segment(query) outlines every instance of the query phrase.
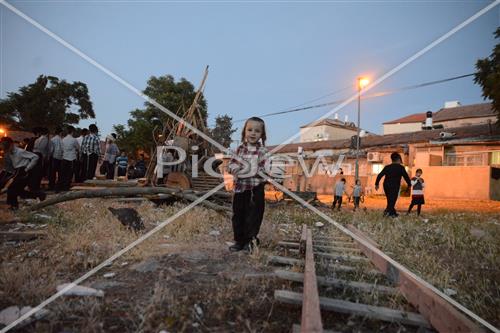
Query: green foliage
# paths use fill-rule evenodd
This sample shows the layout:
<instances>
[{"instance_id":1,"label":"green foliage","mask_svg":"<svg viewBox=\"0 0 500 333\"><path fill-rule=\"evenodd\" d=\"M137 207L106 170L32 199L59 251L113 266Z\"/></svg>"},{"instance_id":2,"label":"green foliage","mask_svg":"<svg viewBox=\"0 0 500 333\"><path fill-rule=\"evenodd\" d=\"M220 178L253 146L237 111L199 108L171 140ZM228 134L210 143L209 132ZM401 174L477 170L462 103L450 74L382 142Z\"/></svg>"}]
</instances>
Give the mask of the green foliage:
<instances>
[{"instance_id":1,"label":"green foliage","mask_svg":"<svg viewBox=\"0 0 500 333\"><path fill-rule=\"evenodd\" d=\"M130 112L131 116L126 125L115 125L114 129L117 134L117 142L120 147L130 152L134 152L138 150L143 150L150 153L155 147L154 133L155 127L159 132L167 123L167 134L169 132L174 123L171 117L147 101L144 109L137 109ZM157 77L153 76L148 80L146 89L142 92L182 118L189 108L196 94L195 88L190 82L182 77L177 83L171 75ZM206 127L207 111L207 103L202 95L198 103L198 108L204 120Z\"/></svg>"},{"instance_id":2,"label":"green foliage","mask_svg":"<svg viewBox=\"0 0 500 333\"><path fill-rule=\"evenodd\" d=\"M231 135L237 130L232 128L232 117L226 115L216 116L216 123L214 128L210 130L211 137L225 147L229 147L232 142Z\"/></svg>"},{"instance_id":3,"label":"green foliage","mask_svg":"<svg viewBox=\"0 0 500 333\"><path fill-rule=\"evenodd\" d=\"M498 123L500 124L500 43L495 46L491 55L487 58L478 60L476 64L477 71L475 75L474 81L482 87L484 99L492 99L493 108L497 114ZM500 26L495 32L495 38L500 38Z\"/></svg>"},{"instance_id":4,"label":"green foliage","mask_svg":"<svg viewBox=\"0 0 500 333\"><path fill-rule=\"evenodd\" d=\"M51 130L61 126L78 124L81 119L95 118L95 116L89 96L86 84L79 82L69 83L56 77L40 75L34 83L20 88L18 92L12 92L8 93L7 98L0 101L0 122L8 124L11 128L23 130L30 130L35 127L46 127Z\"/></svg>"}]
</instances>

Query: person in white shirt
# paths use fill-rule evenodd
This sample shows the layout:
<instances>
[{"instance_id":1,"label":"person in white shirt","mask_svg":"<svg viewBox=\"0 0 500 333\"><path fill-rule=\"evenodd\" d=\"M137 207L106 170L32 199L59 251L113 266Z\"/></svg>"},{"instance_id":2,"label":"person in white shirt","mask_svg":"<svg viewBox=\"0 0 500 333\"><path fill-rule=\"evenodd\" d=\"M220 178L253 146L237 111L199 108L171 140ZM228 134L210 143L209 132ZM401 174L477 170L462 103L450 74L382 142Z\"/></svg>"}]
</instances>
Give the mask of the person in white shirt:
<instances>
[{"instance_id":1,"label":"person in white shirt","mask_svg":"<svg viewBox=\"0 0 500 333\"><path fill-rule=\"evenodd\" d=\"M80 149L77 159L74 163L74 176L75 182L79 183L83 182L84 177L85 178L83 165L82 150L81 152L82 143L85 137L89 134L89 130L86 128L84 128L80 130L80 136L76 139L79 145Z\"/></svg>"},{"instance_id":2,"label":"person in white shirt","mask_svg":"<svg viewBox=\"0 0 500 333\"><path fill-rule=\"evenodd\" d=\"M26 191L25 189L33 176L33 171L39 159L37 155L20 148L16 147L13 141L10 137L2 137L0 140L0 148L4 153L4 168L7 173L11 175L12 182L7 188L7 204L10 205L10 209L14 210L18 209L18 196L22 196L24 198L39 198L42 202L47 197L43 191Z\"/></svg>"},{"instance_id":3,"label":"person in white shirt","mask_svg":"<svg viewBox=\"0 0 500 333\"><path fill-rule=\"evenodd\" d=\"M63 157L61 165L61 180L58 184L57 191L69 191L73 175L74 164L77 158L78 153L80 149L77 139L73 137L74 127L69 126L67 130L67 135L62 139L63 153Z\"/></svg>"},{"instance_id":4,"label":"person in white shirt","mask_svg":"<svg viewBox=\"0 0 500 333\"><path fill-rule=\"evenodd\" d=\"M35 140L33 148L33 153L39 156L39 159L36 166L33 169L33 177L32 177L29 185L32 190L36 191L40 190L41 181L44 176L46 176L48 169L48 163L50 156L50 147L49 132L47 128L40 128L40 136Z\"/></svg>"},{"instance_id":5,"label":"person in white shirt","mask_svg":"<svg viewBox=\"0 0 500 333\"><path fill-rule=\"evenodd\" d=\"M54 190L56 184L61 176L61 165L63 157L63 151L62 140L63 132L62 128L58 127L55 131L55 135L51 139L51 158L49 174L49 190Z\"/></svg>"}]
</instances>

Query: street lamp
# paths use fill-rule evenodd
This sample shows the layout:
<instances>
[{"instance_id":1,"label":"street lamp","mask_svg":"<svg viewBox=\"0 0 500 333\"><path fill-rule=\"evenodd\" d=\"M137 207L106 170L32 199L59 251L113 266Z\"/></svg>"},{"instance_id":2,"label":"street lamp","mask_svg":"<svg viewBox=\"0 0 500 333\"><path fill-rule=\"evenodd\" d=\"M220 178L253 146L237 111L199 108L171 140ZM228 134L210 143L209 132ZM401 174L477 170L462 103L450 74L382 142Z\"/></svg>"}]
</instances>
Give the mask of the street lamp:
<instances>
[{"instance_id":1,"label":"street lamp","mask_svg":"<svg viewBox=\"0 0 500 333\"><path fill-rule=\"evenodd\" d=\"M361 95L361 91L365 86L369 84L369 79L362 77L358 77L357 81L358 97L357 129L356 144L356 152L355 173L355 181L358 180L359 174L359 159L360 137L360 115Z\"/></svg>"}]
</instances>

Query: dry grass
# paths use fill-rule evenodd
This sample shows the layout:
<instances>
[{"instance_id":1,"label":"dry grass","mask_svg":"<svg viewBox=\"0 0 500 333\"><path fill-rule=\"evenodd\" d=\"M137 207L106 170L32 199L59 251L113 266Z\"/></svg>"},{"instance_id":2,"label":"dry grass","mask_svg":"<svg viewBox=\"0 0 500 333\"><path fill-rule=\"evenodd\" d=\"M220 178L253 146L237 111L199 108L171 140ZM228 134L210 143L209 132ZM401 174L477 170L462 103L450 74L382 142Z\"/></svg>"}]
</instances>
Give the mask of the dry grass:
<instances>
[{"instance_id":1,"label":"dry grass","mask_svg":"<svg viewBox=\"0 0 500 333\"><path fill-rule=\"evenodd\" d=\"M274 303L272 290L290 287L286 282L270 279L248 279L242 277L245 273L262 272L272 269L266 265L266 256L277 253L277 241L298 238L302 222L311 226L322 219L305 208L292 204L268 206L260 233L261 247L254 255L228 254L225 242L232 240L232 230L230 218L204 208L195 207L122 257L110 268L130 287L108 293L104 299L61 299L51 305L52 314L49 321L38 321L35 331L46 332L68 330L87 332L157 332L164 328L169 331L240 332L280 332L289 329L300 316L298 311ZM458 292L455 298L494 324L499 325L500 294L499 289L500 223L494 214L463 213L440 210L425 214L427 221L411 216L394 220L383 219L378 211L328 213L341 223L353 223L376 239L384 251L419 275L440 288L451 288ZM126 229L112 215L106 207L123 207L129 205L111 200L85 200L81 199L46 209L44 213L51 216L46 228L47 238L27 243L17 247L3 245L0 256L0 308L12 305L35 305L54 293L57 284L73 280L140 236ZM181 203L160 207L144 202L136 207L148 231L186 206ZM138 262L154 257L161 262L161 271L151 274L139 274L119 266L123 261ZM198 260L185 259L182 254L202 253L209 256ZM33 214L26 214L20 218L25 222L42 222ZM218 231L221 235L210 235L210 231ZM321 231L334 230L326 225ZM378 300L378 295L367 296Z\"/></svg>"}]
</instances>

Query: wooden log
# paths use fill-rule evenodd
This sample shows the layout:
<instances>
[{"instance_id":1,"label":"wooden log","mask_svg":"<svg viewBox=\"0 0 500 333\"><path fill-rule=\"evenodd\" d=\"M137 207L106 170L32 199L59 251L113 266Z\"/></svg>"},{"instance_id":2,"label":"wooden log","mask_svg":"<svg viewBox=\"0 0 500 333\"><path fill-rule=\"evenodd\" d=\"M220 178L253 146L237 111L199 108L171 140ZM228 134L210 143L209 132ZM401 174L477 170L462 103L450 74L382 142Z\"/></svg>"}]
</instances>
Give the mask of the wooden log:
<instances>
[{"instance_id":1,"label":"wooden log","mask_svg":"<svg viewBox=\"0 0 500 333\"><path fill-rule=\"evenodd\" d=\"M420 282L410 276L407 272L399 270L378 253L373 251L363 244L358 241L358 245L363 252L379 270L383 273L396 285L403 295L430 323L433 327L440 332L455 332L459 333L464 332L484 332L484 330L461 313L449 303ZM356 228L352 225L350 230Z\"/></svg>"},{"instance_id":2,"label":"wooden log","mask_svg":"<svg viewBox=\"0 0 500 333\"><path fill-rule=\"evenodd\" d=\"M380 248L379 244L372 239L365 233L355 227L354 226L354 225L349 224L347 227L349 230L358 236L362 238L372 245L377 248Z\"/></svg>"},{"instance_id":3,"label":"wooden log","mask_svg":"<svg viewBox=\"0 0 500 333\"><path fill-rule=\"evenodd\" d=\"M317 276L317 283L322 286L332 286L338 288L345 288L354 289L363 292L369 293L376 292L382 294L394 295L399 291L395 288L363 282L346 280L327 277L321 276ZM276 270L274 273L277 277L282 279L287 280L298 282L303 282L304 275L303 273L295 272L284 270Z\"/></svg>"},{"instance_id":4,"label":"wooden log","mask_svg":"<svg viewBox=\"0 0 500 333\"><path fill-rule=\"evenodd\" d=\"M109 179L101 180L97 179L94 179L90 180L85 180L84 185L98 186L103 187L133 187L138 186L138 182L136 180L124 181L117 181Z\"/></svg>"},{"instance_id":5,"label":"wooden log","mask_svg":"<svg viewBox=\"0 0 500 333\"><path fill-rule=\"evenodd\" d=\"M286 257L278 256L271 256L267 259L269 263L294 266L300 266L304 265L304 261L298 259ZM327 264L326 267L330 268L338 272L343 272L347 273L359 271L359 269L355 267L337 264ZM376 276L384 276L380 271L376 270L364 270L363 273Z\"/></svg>"},{"instance_id":6,"label":"wooden log","mask_svg":"<svg viewBox=\"0 0 500 333\"><path fill-rule=\"evenodd\" d=\"M331 251L336 252L357 252L357 253L361 252L361 250L357 248L336 247L332 246L321 245L317 245L313 242L313 248L318 249ZM300 243L292 242L287 242L281 241L283 242L278 242L278 245L285 247L295 248L299 248L300 247Z\"/></svg>"},{"instance_id":7,"label":"wooden log","mask_svg":"<svg viewBox=\"0 0 500 333\"><path fill-rule=\"evenodd\" d=\"M385 307L381 307L335 299L323 297L320 297L320 307L324 310L360 316L367 318L375 319L390 322L394 322L402 324L426 328L432 328L428 321L421 315L417 313L396 310ZM300 293L282 290L275 290L274 295L275 299L281 302L294 305L300 305L303 295Z\"/></svg>"},{"instance_id":8,"label":"wooden log","mask_svg":"<svg viewBox=\"0 0 500 333\"><path fill-rule=\"evenodd\" d=\"M30 210L34 211L54 204L84 198L116 197L125 196L138 196L155 194L159 194L161 193L171 197L175 197L179 199L185 199L189 201L194 201L200 198L199 197L191 193L180 190L161 187L127 187L123 188L109 188L101 190L84 191L68 192L48 199L30 207ZM208 208L221 212L228 213L232 211L231 208L215 204L207 200L203 200L200 204Z\"/></svg>"},{"instance_id":9,"label":"wooden log","mask_svg":"<svg viewBox=\"0 0 500 333\"><path fill-rule=\"evenodd\" d=\"M368 262L371 261L367 258L358 256L348 255L333 253L328 253L316 251L315 253L317 256L331 259L341 261L345 261L364 262ZM299 251L295 249L289 249L288 251L292 253L299 253Z\"/></svg>"},{"instance_id":10,"label":"wooden log","mask_svg":"<svg viewBox=\"0 0 500 333\"><path fill-rule=\"evenodd\" d=\"M317 285L314 256L312 242L312 234L309 228L306 235L306 242L305 259L303 295L302 307L301 326L301 333L321 333L323 330L319 300L319 295Z\"/></svg>"}]
</instances>

